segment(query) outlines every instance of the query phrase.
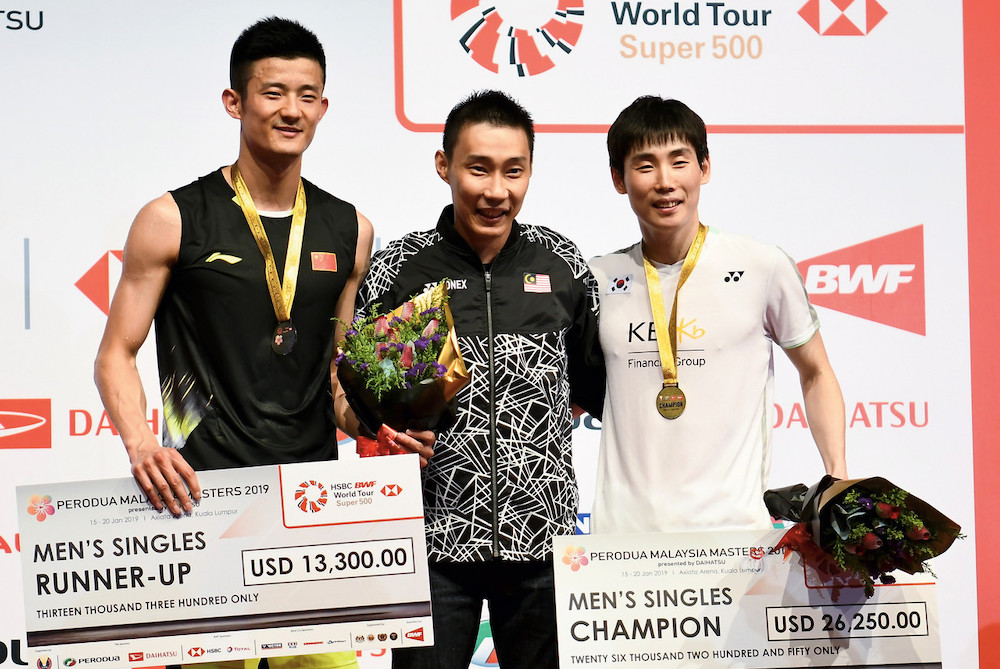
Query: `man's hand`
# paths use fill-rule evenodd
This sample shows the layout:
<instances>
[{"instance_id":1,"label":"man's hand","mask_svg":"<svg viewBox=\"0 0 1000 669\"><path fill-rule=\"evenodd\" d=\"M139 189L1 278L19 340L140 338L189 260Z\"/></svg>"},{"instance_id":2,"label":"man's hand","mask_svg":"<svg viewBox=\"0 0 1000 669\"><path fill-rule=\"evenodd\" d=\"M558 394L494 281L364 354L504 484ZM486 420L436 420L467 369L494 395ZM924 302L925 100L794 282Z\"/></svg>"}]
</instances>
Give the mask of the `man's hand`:
<instances>
[{"instance_id":1,"label":"man's hand","mask_svg":"<svg viewBox=\"0 0 1000 669\"><path fill-rule=\"evenodd\" d=\"M166 507L174 516L180 516L184 512L191 512L193 505L201 499L201 489L195 472L176 449L165 447L155 443L136 448L131 465L133 476L153 506L159 511Z\"/></svg>"},{"instance_id":2,"label":"man's hand","mask_svg":"<svg viewBox=\"0 0 1000 669\"><path fill-rule=\"evenodd\" d=\"M425 430L413 430L409 429L404 432L398 432L395 439L396 443L408 451L418 454L420 457L420 464L421 468L426 467L430 458L435 454L432 447L436 440L436 436L433 431Z\"/></svg>"}]
</instances>

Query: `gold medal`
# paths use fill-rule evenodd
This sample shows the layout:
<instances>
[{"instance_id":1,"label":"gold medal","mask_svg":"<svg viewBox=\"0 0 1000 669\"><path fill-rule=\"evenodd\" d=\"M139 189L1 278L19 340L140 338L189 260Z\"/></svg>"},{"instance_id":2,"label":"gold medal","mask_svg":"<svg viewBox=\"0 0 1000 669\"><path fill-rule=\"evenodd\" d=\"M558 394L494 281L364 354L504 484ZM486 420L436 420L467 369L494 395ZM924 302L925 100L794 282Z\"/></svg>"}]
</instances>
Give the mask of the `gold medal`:
<instances>
[{"instance_id":1,"label":"gold medal","mask_svg":"<svg viewBox=\"0 0 1000 669\"><path fill-rule=\"evenodd\" d=\"M667 419L677 419L683 412L686 405L686 398L682 390L677 386L664 386L658 393L656 399L656 407L661 416Z\"/></svg>"},{"instance_id":2,"label":"gold medal","mask_svg":"<svg viewBox=\"0 0 1000 669\"><path fill-rule=\"evenodd\" d=\"M265 262L265 277L274 312L278 322L271 339L271 347L275 354L285 356L293 350L297 337L297 331L290 321L300 262L306 212L305 194L301 179L298 184L287 248L283 281L278 275L272 250L258 212L238 167L234 164L231 168L231 175L236 198L244 214L250 229Z\"/></svg>"},{"instance_id":3,"label":"gold medal","mask_svg":"<svg viewBox=\"0 0 1000 669\"><path fill-rule=\"evenodd\" d=\"M650 260L643 253L643 261L651 310L656 329L658 349L663 377L663 386L657 395L656 401L657 411L666 419L677 419L683 412L686 405L686 395L678 388L676 356L678 351L678 338L676 325L679 293L698 261L708 231L707 227L699 223L696 235L686 254L672 301L672 308L668 321L658 272Z\"/></svg>"}]
</instances>

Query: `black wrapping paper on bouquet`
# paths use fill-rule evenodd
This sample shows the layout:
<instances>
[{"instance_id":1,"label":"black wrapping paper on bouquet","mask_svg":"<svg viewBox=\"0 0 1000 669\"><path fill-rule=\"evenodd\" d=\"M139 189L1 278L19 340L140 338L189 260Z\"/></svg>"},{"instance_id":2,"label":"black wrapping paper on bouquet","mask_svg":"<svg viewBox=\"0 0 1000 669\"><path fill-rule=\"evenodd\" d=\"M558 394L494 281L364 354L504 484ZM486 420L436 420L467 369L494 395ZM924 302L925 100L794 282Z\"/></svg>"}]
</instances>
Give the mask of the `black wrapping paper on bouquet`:
<instances>
[{"instance_id":1,"label":"black wrapping paper on bouquet","mask_svg":"<svg viewBox=\"0 0 1000 669\"><path fill-rule=\"evenodd\" d=\"M892 584L896 579L890 573L897 569L911 574L930 570L925 561L943 553L961 535L960 526L924 501L880 477L846 480L826 476L809 488L801 484L769 490L763 496L771 516L797 523L779 543L783 547L799 551L808 563L822 562L820 570L829 574L832 566L857 577L864 586L868 596L874 593L874 580ZM807 540L821 549L825 560L818 560L816 551L805 545Z\"/></svg>"}]
</instances>

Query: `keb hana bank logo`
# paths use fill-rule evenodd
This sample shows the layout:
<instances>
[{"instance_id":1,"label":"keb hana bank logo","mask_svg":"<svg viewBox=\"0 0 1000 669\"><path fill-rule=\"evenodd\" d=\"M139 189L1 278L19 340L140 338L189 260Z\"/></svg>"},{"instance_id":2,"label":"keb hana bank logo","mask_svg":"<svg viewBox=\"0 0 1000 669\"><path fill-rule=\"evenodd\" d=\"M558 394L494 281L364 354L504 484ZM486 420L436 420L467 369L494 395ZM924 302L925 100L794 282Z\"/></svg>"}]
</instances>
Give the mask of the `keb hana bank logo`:
<instances>
[{"instance_id":1,"label":"keb hana bank logo","mask_svg":"<svg viewBox=\"0 0 1000 669\"><path fill-rule=\"evenodd\" d=\"M888 11L876 0L809 0L800 9L798 13L818 34L825 36L865 36L886 17Z\"/></svg>"},{"instance_id":2,"label":"keb hana bank logo","mask_svg":"<svg viewBox=\"0 0 1000 669\"><path fill-rule=\"evenodd\" d=\"M798 268L804 279L806 289L813 304L921 335L926 335L923 225L904 230L797 263Z\"/></svg>"},{"instance_id":3,"label":"keb hana bank logo","mask_svg":"<svg viewBox=\"0 0 1000 669\"><path fill-rule=\"evenodd\" d=\"M543 73L555 67L558 60L571 52L578 42L583 31L584 0L450 0L450 15L453 25L458 31L457 41L462 50L477 64L494 73L511 72L520 77L528 77Z\"/></svg>"}]
</instances>

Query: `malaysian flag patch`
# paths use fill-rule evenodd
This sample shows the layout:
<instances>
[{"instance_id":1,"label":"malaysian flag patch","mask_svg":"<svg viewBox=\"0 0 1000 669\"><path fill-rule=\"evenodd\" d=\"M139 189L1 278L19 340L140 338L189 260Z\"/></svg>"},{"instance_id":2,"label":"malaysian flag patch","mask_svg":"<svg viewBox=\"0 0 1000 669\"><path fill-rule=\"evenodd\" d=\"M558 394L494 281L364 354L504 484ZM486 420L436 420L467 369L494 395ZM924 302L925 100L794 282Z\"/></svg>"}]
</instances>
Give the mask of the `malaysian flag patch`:
<instances>
[{"instance_id":1,"label":"malaysian flag patch","mask_svg":"<svg viewBox=\"0 0 1000 669\"><path fill-rule=\"evenodd\" d=\"M551 293L550 275L537 273L524 273L523 278L523 290L527 293Z\"/></svg>"}]
</instances>

